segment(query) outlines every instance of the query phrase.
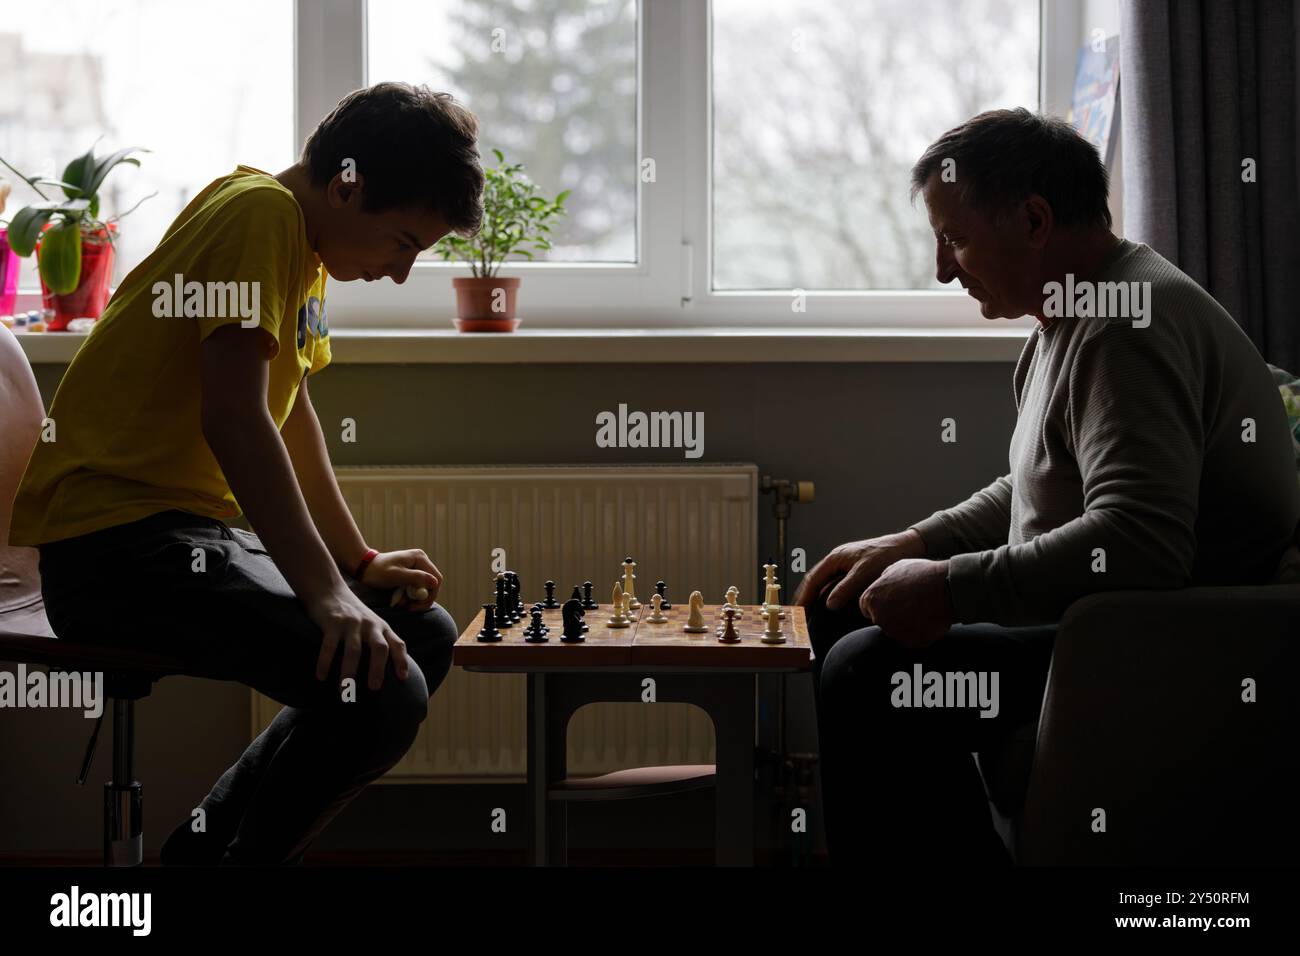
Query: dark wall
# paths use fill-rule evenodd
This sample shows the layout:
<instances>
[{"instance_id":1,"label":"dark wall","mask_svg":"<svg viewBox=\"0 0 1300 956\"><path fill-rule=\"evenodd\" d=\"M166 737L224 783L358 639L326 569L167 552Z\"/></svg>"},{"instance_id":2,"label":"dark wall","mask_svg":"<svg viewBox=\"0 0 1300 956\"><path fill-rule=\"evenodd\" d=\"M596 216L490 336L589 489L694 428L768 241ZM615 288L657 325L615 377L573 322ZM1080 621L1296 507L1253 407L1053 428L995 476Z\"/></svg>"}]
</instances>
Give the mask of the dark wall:
<instances>
[{"instance_id":1,"label":"dark wall","mask_svg":"<svg viewBox=\"0 0 1300 956\"><path fill-rule=\"evenodd\" d=\"M679 449L597 449L595 415L626 402L630 409L705 412L705 462L755 462L763 475L816 482L817 501L794 506L788 546L806 548L810 564L839 542L899 528L963 498L1006 471L1008 442L1015 416L1010 363L734 364L336 365L311 381L311 394L336 464L550 464L687 461ZM96 850L100 842L100 811L111 740L104 736L86 788L73 785L91 724L67 712L8 711L0 719L5 785L0 791L0 854ZM138 775L146 787L146 854L188 813L248 742L250 692L235 684L174 679L165 681L138 707ZM465 806L467 790L405 785L362 794L317 845L331 848L467 846L457 812L439 813L437 807ZM809 678L790 679L789 748L816 749ZM775 551L775 526L766 495L760 501L760 556ZM39 364L35 371L48 408L64 366ZM341 419L357 420L357 442L340 441ZM957 442L940 442L941 419L957 421Z\"/></svg>"}]
</instances>

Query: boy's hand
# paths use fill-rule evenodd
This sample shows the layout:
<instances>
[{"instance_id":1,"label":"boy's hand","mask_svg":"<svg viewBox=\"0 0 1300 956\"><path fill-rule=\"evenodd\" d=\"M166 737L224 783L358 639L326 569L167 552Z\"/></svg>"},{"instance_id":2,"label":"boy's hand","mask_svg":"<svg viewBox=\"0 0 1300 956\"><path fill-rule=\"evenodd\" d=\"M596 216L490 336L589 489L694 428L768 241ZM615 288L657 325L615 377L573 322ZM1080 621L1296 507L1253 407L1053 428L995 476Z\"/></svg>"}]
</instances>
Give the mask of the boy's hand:
<instances>
[{"instance_id":1,"label":"boy's hand","mask_svg":"<svg viewBox=\"0 0 1300 956\"><path fill-rule=\"evenodd\" d=\"M413 612L421 612L429 609L436 602L443 576L421 548L379 553L366 568L362 576L362 583L381 590L389 590L400 587L425 588L428 593L427 599L417 604L413 603L407 608Z\"/></svg>"},{"instance_id":2,"label":"boy's hand","mask_svg":"<svg viewBox=\"0 0 1300 956\"><path fill-rule=\"evenodd\" d=\"M339 680L355 677L363 648L370 649L368 685L373 692L383 685L386 664L391 656L395 674L404 682L408 675L408 663L405 642L359 598L345 587L326 593L319 598L304 602L308 615L322 629L322 643L316 669L317 680L326 680L338 646L344 646Z\"/></svg>"}]
</instances>

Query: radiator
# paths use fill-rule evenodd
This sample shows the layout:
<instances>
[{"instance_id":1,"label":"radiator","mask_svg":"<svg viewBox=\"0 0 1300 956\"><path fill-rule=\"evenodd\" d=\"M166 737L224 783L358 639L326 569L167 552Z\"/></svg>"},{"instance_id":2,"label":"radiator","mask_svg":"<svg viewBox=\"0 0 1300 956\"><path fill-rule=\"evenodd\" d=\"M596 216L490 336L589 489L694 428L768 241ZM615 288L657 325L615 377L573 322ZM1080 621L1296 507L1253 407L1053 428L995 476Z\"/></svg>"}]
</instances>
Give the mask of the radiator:
<instances>
[{"instance_id":1,"label":"radiator","mask_svg":"<svg viewBox=\"0 0 1300 956\"><path fill-rule=\"evenodd\" d=\"M701 590L709 603L718 603L729 584L742 588L742 600L757 600L757 468L751 464L729 465L461 467L356 467L335 469L343 495L368 544L380 550L422 547L446 576L439 600L463 630L482 604L492 600L494 550L503 549L507 568L520 572L526 603L542 599L544 580L555 579L558 599L568 598L573 585L591 579L603 611L626 555L637 560L637 597L645 601L659 579L667 581L670 600L685 602L692 590ZM409 753L384 779L389 782L486 781L525 777L525 677L465 672L455 666L430 702L430 713ZM713 729L704 712L688 704L592 704L575 715L569 729L568 766L573 775L597 774L629 766L713 762ZM254 693L253 734L261 733L281 705Z\"/></svg>"}]
</instances>

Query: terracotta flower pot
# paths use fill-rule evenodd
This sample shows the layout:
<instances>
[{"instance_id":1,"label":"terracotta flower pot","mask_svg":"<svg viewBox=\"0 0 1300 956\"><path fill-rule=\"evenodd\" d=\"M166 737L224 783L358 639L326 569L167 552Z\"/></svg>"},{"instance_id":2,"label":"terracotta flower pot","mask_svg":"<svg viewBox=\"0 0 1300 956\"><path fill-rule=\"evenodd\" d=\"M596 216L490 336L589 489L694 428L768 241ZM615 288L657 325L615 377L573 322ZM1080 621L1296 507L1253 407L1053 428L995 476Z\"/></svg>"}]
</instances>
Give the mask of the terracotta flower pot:
<instances>
[{"instance_id":1,"label":"terracotta flower pot","mask_svg":"<svg viewBox=\"0 0 1300 956\"><path fill-rule=\"evenodd\" d=\"M61 295L52 292L41 278L42 300L43 308L55 312L47 326L48 331L65 331L68 322L77 318L99 319L107 302L116 249L104 229L99 229L94 234L82 236L82 257L79 283L74 291ZM117 224L107 224L107 229L116 236ZM40 248L39 240L36 249L38 264Z\"/></svg>"},{"instance_id":2,"label":"terracotta flower pot","mask_svg":"<svg viewBox=\"0 0 1300 956\"><path fill-rule=\"evenodd\" d=\"M518 277L495 277L491 278L455 277L453 283L457 298L457 318L453 321L458 330L468 332L510 332L518 327L520 319L516 317L517 292L521 281Z\"/></svg>"}]
</instances>

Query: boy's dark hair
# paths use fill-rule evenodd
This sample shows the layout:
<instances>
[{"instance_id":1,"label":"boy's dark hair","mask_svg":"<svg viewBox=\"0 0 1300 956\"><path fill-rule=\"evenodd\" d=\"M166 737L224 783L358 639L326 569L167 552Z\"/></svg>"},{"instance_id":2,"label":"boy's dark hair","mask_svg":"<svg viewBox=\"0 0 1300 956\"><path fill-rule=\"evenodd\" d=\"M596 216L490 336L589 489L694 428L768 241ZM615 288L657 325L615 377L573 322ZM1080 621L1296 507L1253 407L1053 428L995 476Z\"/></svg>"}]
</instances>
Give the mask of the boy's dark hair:
<instances>
[{"instance_id":1,"label":"boy's dark hair","mask_svg":"<svg viewBox=\"0 0 1300 956\"><path fill-rule=\"evenodd\" d=\"M999 219L1011 205L1035 193L1048 200L1057 223L1064 226L1112 226L1108 204L1108 173L1096 149L1065 121L1054 117L1036 115L1023 108L984 112L945 133L924 152L911 171L911 195L913 200L948 158L955 161L955 179L962 201Z\"/></svg>"},{"instance_id":2,"label":"boy's dark hair","mask_svg":"<svg viewBox=\"0 0 1300 956\"><path fill-rule=\"evenodd\" d=\"M301 161L308 167L314 184L324 186L343 169L346 158L354 161L356 171L364 178L363 209L368 212L382 212L401 207L419 207L436 210L454 232L469 238L481 228L484 175L476 144L478 125L475 115L458 104L450 94L400 82L384 82L349 93L318 125L304 143Z\"/></svg>"}]
</instances>

